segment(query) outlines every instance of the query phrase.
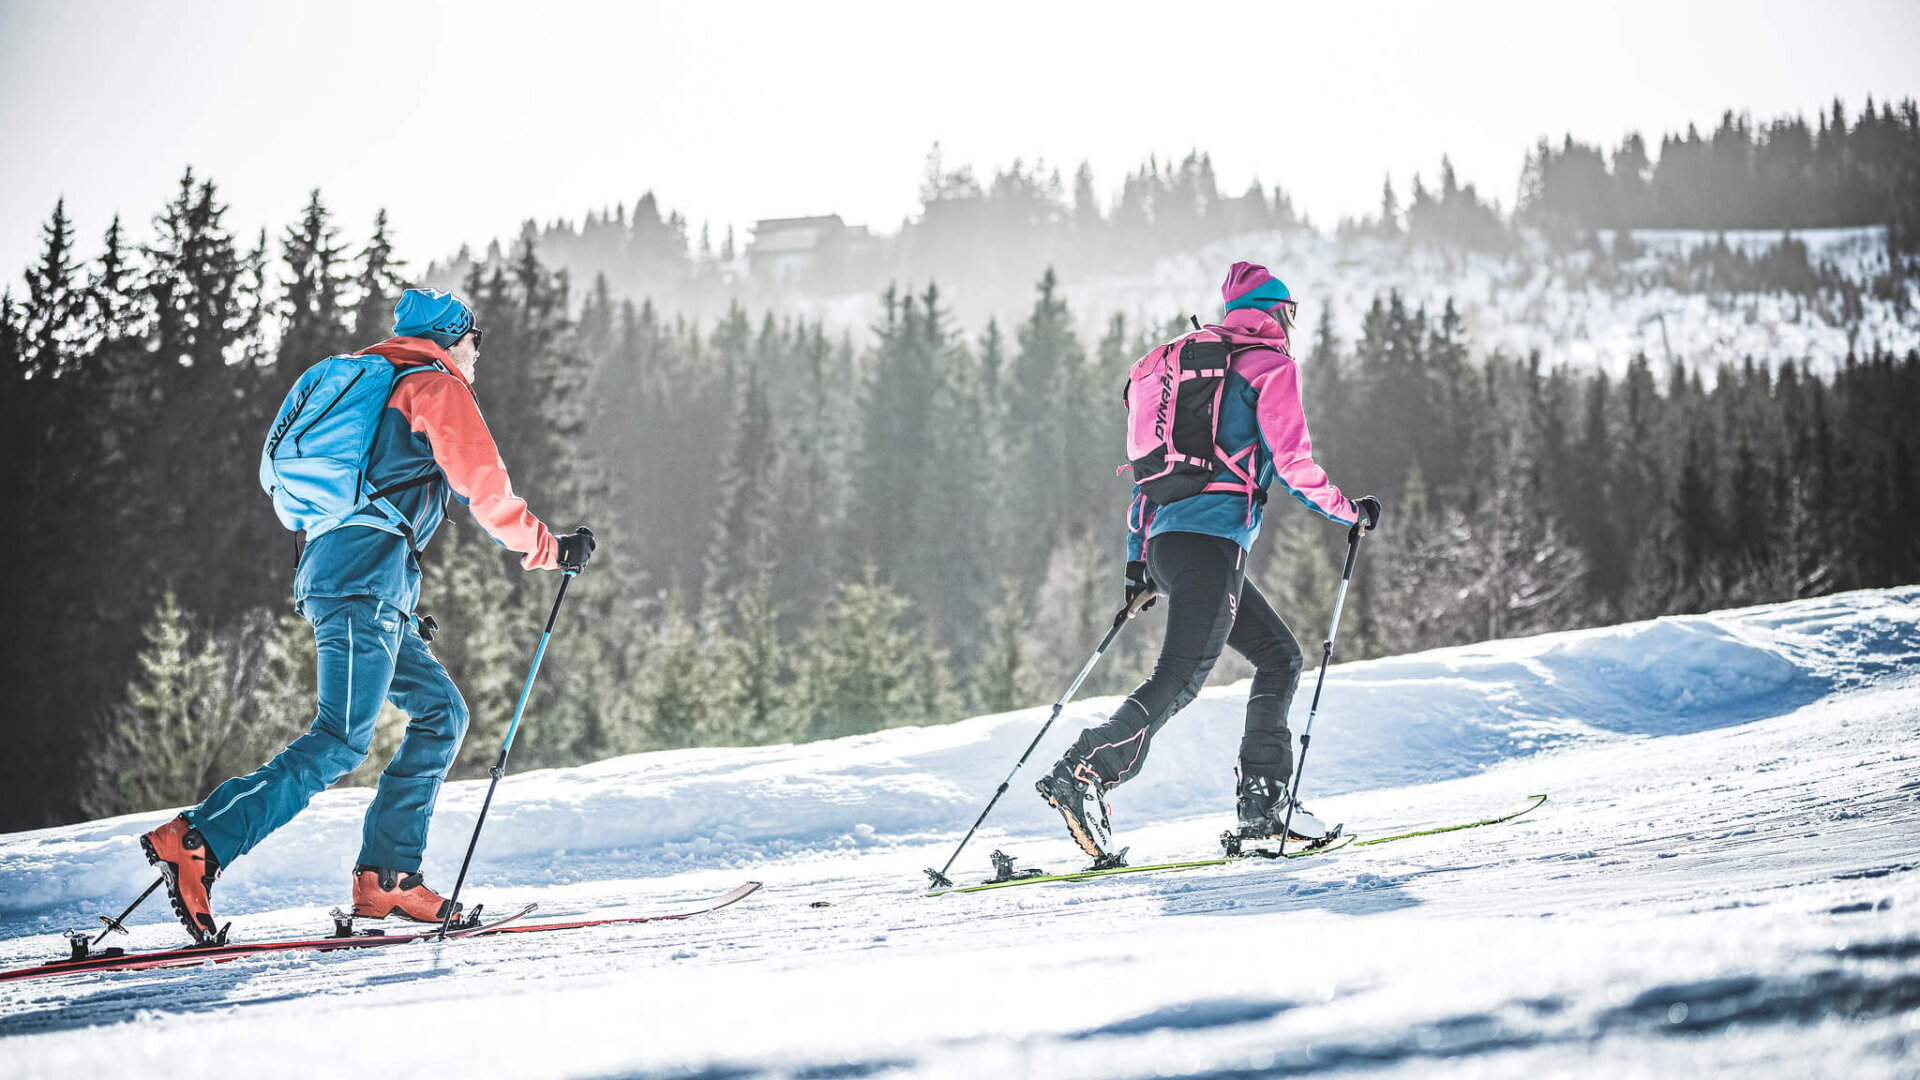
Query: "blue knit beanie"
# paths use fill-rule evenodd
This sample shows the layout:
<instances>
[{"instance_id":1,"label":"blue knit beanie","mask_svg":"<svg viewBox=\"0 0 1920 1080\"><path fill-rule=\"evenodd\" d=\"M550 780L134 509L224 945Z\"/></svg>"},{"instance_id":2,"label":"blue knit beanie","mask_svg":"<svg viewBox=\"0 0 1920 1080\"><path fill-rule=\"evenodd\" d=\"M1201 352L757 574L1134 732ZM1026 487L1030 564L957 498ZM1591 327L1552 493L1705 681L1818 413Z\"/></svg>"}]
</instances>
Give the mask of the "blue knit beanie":
<instances>
[{"instance_id":1,"label":"blue knit beanie","mask_svg":"<svg viewBox=\"0 0 1920 1080\"><path fill-rule=\"evenodd\" d=\"M393 335L397 337L417 337L432 341L444 348L450 348L474 328L474 317L466 303L457 294L428 289L407 289L395 305Z\"/></svg>"},{"instance_id":2,"label":"blue knit beanie","mask_svg":"<svg viewBox=\"0 0 1920 1080\"><path fill-rule=\"evenodd\" d=\"M1225 306L1228 311L1246 308L1268 309L1290 298L1290 292L1283 282L1276 278L1270 278L1251 289L1227 301Z\"/></svg>"}]
</instances>

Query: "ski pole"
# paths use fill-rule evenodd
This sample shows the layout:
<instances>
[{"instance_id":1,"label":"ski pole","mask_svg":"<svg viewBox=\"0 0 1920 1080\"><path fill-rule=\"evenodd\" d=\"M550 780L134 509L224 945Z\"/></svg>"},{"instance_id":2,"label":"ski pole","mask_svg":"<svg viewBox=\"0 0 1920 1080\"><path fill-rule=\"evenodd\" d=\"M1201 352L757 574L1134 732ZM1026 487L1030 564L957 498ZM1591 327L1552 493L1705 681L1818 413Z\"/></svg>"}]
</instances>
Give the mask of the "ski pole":
<instances>
[{"instance_id":1,"label":"ski pole","mask_svg":"<svg viewBox=\"0 0 1920 1080\"><path fill-rule=\"evenodd\" d=\"M128 933L123 924L125 919L141 906L160 886L166 880L163 875L156 878L118 917L112 918L103 915L98 918L105 928L90 942L90 946L97 946L112 932Z\"/></svg>"},{"instance_id":2,"label":"ski pole","mask_svg":"<svg viewBox=\"0 0 1920 1080\"><path fill-rule=\"evenodd\" d=\"M1280 836L1280 855L1284 856L1287 839L1310 741L1313 721L1316 713L1348 587L1354 568L1361 537L1357 533L1351 536L1342 576L1339 586L1327 636L1323 644L1323 655L1306 726L1301 737L1299 762L1295 770L1286 818Z\"/></svg>"},{"instance_id":3,"label":"ski pole","mask_svg":"<svg viewBox=\"0 0 1920 1080\"><path fill-rule=\"evenodd\" d=\"M493 797L504 772L514 739L543 659L559 612L570 582L579 571L575 569L566 569L527 678L497 759L490 769L491 781L451 895L448 899L446 911L439 933L443 936L450 930L460 892L472 858Z\"/></svg>"},{"instance_id":4,"label":"ski pole","mask_svg":"<svg viewBox=\"0 0 1920 1080\"><path fill-rule=\"evenodd\" d=\"M1158 594L1153 589L1143 592L1117 613L1108 632L1065 692L1054 704L1049 718L1020 757L941 870L925 869L935 887L952 888L953 884L946 874L966 845L997 803L998 799L1006 793L1013 778L1029 757L1127 622Z\"/></svg>"}]
</instances>

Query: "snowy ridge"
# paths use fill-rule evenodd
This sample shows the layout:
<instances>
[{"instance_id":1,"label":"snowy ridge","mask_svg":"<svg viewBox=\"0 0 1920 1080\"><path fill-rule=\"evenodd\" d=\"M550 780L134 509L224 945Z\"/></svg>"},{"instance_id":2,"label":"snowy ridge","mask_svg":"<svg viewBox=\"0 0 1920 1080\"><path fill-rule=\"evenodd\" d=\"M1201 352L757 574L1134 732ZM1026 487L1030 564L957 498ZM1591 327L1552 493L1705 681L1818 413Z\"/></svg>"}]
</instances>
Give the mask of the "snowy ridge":
<instances>
[{"instance_id":1,"label":"snowy ridge","mask_svg":"<svg viewBox=\"0 0 1920 1080\"><path fill-rule=\"evenodd\" d=\"M1784 714L1835 693L1920 674L1920 586L1453 648L1334 667L1329 674L1305 791L1314 799L1458 778L1541 753L1712 729ZM910 728L799 746L655 752L570 768L508 776L496 800L471 879L495 887L566 884L615 867L624 875L648 876L750 865L774 857L947 842L958 836L1046 717L1043 707L928 728ZM135 838L171 813L154 812L0 837L0 929L84 922L151 880ZM1209 689L1168 726L1143 777L1113 792L1119 823L1179 821L1227 812L1247 683ZM356 854L366 789L319 795L306 812L225 873L217 892L223 916L271 910L340 893ZM1119 700L1077 701L1051 731L975 843L982 855L1002 836L1052 833L1057 822L1027 787L1088 721L1104 717ZM428 880L450 882L485 789L484 780L445 787L429 844ZM1296 734L1304 723L1312 677L1308 672L1292 713Z\"/></svg>"}]
</instances>

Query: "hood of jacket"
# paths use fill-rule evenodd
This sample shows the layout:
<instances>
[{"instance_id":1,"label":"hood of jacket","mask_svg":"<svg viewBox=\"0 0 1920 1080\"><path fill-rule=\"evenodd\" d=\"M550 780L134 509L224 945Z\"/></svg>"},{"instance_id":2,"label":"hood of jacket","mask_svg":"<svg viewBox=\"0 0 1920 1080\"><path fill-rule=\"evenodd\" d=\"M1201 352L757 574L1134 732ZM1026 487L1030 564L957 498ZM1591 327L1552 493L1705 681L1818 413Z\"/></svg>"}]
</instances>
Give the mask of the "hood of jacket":
<instances>
[{"instance_id":1,"label":"hood of jacket","mask_svg":"<svg viewBox=\"0 0 1920 1080\"><path fill-rule=\"evenodd\" d=\"M448 351L431 340L417 337L393 337L364 349L354 355L381 355L399 367L426 366L437 366L460 381L464 385L470 385L464 376L452 362Z\"/></svg>"},{"instance_id":2,"label":"hood of jacket","mask_svg":"<svg viewBox=\"0 0 1920 1080\"><path fill-rule=\"evenodd\" d=\"M1290 342L1287 332L1278 319L1267 311L1251 308L1241 308L1227 313L1221 322L1207 327L1236 343L1264 345L1290 355Z\"/></svg>"}]
</instances>

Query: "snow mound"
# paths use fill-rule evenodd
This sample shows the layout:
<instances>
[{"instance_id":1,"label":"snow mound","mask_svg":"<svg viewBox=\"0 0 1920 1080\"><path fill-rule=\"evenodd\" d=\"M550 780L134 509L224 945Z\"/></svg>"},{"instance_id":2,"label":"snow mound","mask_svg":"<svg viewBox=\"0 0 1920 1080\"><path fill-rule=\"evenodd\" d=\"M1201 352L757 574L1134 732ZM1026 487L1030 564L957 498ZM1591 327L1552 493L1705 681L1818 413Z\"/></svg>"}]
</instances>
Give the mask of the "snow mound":
<instances>
[{"instance_id":1,"label":"snow mound","mask_svg":"<svg viewBox=\"0 0 1920 1080\"><path fill-rule=\"evenodd\" d=\"M1506 762L1575 745L1686 734L1781 715L1829 694L1920 672L1920 587L1907 587L1461 647L1336 666L1329 673L1304 790L1318 798L1467 776ZM806 745L666 751L507 777L494 803L474 874L490 884L561 884L591 880L606 866L652 873L749 864L801 853L910 844L961 833L1047 717L1043 706L931 728L906 728ZM81 918L139 890L151 877L136 840L171 810L0 836L0 924ZM1160 733L1143 776L1112 793L1116 815L1135 822L1215 815L1229 805L1247 683L1208 690ZM367 790L342 790L319 795L304 814L230 869L219 885L223 912L242 914L343 891L356 852ZM1051 831L1058 822L1027 786L1088 724L1104 718L1119 698L1077 702L1049 732L975 844L1000 834ZM430 841L429 880L450 883L487 785L471 780L444 787ZM1313 673L1307 673L1292 712L1296 736L1305 724Z\"/></svg>"}]
</instances>

